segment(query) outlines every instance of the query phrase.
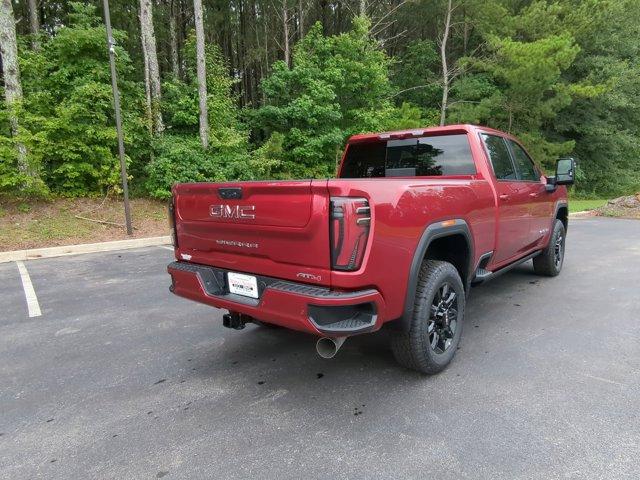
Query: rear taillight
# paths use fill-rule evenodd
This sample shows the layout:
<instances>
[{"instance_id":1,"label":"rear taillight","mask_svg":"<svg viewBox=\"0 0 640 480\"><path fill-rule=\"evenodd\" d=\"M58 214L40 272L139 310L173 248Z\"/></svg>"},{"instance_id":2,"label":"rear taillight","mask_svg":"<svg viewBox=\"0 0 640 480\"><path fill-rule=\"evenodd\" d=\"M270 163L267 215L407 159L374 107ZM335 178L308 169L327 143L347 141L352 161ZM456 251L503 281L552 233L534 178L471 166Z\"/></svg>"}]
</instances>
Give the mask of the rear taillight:
<instances>
[{"instance_id":1,"label":"rear taillight","mask_svg":"<svg viewBox=\"0 0 640 480\"><path fill-rule=\"evenodd\" d=\"M351 271L356 270L361 266L369 235L371 216L369 202L364 198L342 197L331 197L330 202L331 214L330 221L331 261L332 269L336 270Z\"/></svg>"},{"instance_id":2,"label":"rear taillight","mask_svg":"<svg viewBox=\"0 0 640 480\"><path fill-rule=\"evenodd\" d=\"M168 218L172 243L175 248L178 248L175 220L175 214L173 198L168 205Z\"/></svg>"}]
</instances>

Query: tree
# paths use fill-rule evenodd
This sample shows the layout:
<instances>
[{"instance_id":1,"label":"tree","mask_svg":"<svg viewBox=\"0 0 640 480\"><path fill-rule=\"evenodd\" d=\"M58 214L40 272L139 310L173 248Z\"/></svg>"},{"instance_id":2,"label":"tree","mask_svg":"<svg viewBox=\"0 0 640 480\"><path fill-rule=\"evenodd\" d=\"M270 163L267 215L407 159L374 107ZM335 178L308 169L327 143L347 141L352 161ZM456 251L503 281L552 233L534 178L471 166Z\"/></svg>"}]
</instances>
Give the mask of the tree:
<instances>
[{"instance_id":1,"label":"tree","mask_svg":"<svg viewBox=\"0 0 640 480\"><path fill-rule=\"evenodd\" d=\"M303 38L304 34L304 9L305 9L303 0L299 0L298 3L298 39L300 40Z\"/></svg>"},{"instance_id":2,"label":"tree","mask_svg":"<svg viewBox=\"0 0 640 480\"><path fill-rule=\"evenodd\" d=\"M481 123L518 134L535 158L551 169L558 155L570 154L578 158L578 182L573 191L602 195L627 193L640 187L640 3L636 0L523 0L341 0L207 0L110 0L113 23L118 29L118 73L122 81L125 135L134 190L141 188L152 152L159 157L156 193L166 195L172 179L207 178L254 178L331 175L345 139L351 133L459 122ZM20 55L18 77L24 91L20 100L0 103L0 189L18 191L39 175L55 193L76 194L96 193L112 186L109 174L113 154L108 143L110 113L102 108L109 92L103 79L104 37L86 9L101 2L1 1L13 7L17 39L14 43ZM14 77L9 71L4 97L15 98ZM197 142L201 146L191 155L184 155ZM196 167L178 166L183 157ZM166 126L163 135L155 135L158 124ZM195 26L200 40L190 34ZM148 124L152 135L140 129ZM199 69L196 57L205 58Z\"/></svg>"},{"instance_id":3,"label":"tree","mask_svg":"<svg viewBox=\"0 0 640 480\"><path fill-rule=\"evenodd\" d=\"M564 78L578 87L580 95L575 95L573 102L561 110L549 129L549 135L560 135L575 142L574 154L578 161L578 188L586 195L602 196L627 194L640 191L640 81L640 8L637 1L627 0L604 4L592 1L585 2L577 7L570 2L563 2L558 13L558 21L545 23L546 29L554 33L570 30L581 47L572 66L563 73ZM538 7L538 17L546 14L545 9Z\"/></svg>"},{"instance_id":4,"label":"tree","mask_svg":"<svg viewBox=\"0 0 640 480\"><path fill-rule=\"evenodd\" d=\"M2 64L5 88L4 89L5 98L11 133L14 138L19 136L19 123L17 111L21 104L23 96L18 57L17 41L13 8L11 0L0 0L0 55L2 59ZM22 189L28 186L29 176L33 181L38 179L37 172L30 168L27 157L27 151L25 145L18 140L15 144L17 151L17 163L20 174L25 177Z\"/></svg>"},{"instance_id":5,"label":"tree","mask_svg":"<svg viewBox=\"0 0 640 480\"><path fill-rule=\"evenodd\" d=\"M38 1L36 0L28 0L29 16L30 29L32 37L32 48L37 51L40 47L39 36L40 25L39 22Z\"/></svg>"},{"instance_id":6,"label":"tree","mask_svg":"<svg viewBox=\"0 0 640 480\"><path fill-rule=\"evenodd\" d=\"M42 159L45 180L53 193L70 196L98 194L111 190L118 191L120 183L110 70L105 43L106 31L94 6L73 2L67 25L48 41L43 42L40 52L27 51L22 59L24 98L23 122L30 131L38 132L29 153ZM140 175L142 159L146 159L149 149L148 137L145 133L144 98L141 84L133 81L133 66L127 53L121 46L125 40L125 33L114 29L113 36L116 42L116 65L121 96L124 133L130 172L134 177Z\"/></svg>"},{"instance_id":7,"label":"tree","mask_svg":"<svg viewBox=\"0 0 640 480\"><path fill-rule=\"evenodd\" d=\"M262 84L267 101L258 113L257 120L263 127L267 136L277 133L281 138L277 142L282 148L279 174L284 177L329 176L334 173L337 158L344 141L351 134L414 126L420 123L419 114L411 108L396 109L391 102L392 87L389 81L390 60L369 35L369 21L365 18L355 18L351 32L325 37L321 23L316 23L295 47L291 69L282 61L274 63L272 74Z\"/></svg>"},{"instance_id":8,"label":"tree","mask_svg":"<svg viewBox=\"0 0 640 480\"><path fill-rule=\"evenodd\" d=\"M451 79L447 59L447 44L449 37L451 25L451 18L453 10L452 0L448 0L445 18L444 32L440 41L440 50L442 70L442 95L440 121L441 127L445 124L448 101L448 97Z\"/></svg>"},{"instance_id":9,"label":"tree","mask_svg":"<svg viewBox=\"0 0 640 480\"><path fill-rule=\"evenodd\" d=\"M183 80L171 76L163 85L164 117L167 123L167 133L154 142L154 158L146 169L148 178L146 184L147 191L155 197L164 199L170 197L171 187L175 182L241 179L254 179L265 174L266 165L256 157L249 159L247 153L248 133L240 122L237 106L237 99L232 93L233 80L229 77L228 68L217 45L209 44L205 47L207 110L211 115L211 128L208 147L204 149L198 136L199 126L199 88L197 75L196 42L194 35L190 35L186 40L184 49L185 65Z\"/></svg>"},{"instance_id":10,"label":"tree","mask_svg":"<svg viewBox=\"0 0 640 480\"><path fill-rule=\"evenodd\" d=\"M362 17L366 16L367 14L367 1L365 0L359 0L358 5L358 15Z\"/></svg>"},{"instance_id":11,"label":"tree","mask_svg":"<svg viewBox=\"0 0 640 480\"><path fill-rule=\"evenodd\" d=\"M283 32L284 54L284 59L285 63L289 68L290 64L290 46L289 23L289 9L287 0L282 0L282 12Z\"/></svg>"},{"instance_id":12,"label":"tree","mask_svg":"<svg viewBox=\"0 0 640 480\"><path fill-rule=\"evenodd\" d=\"M17 40L12 2L11 0L0 0L0 52L2 59L2 63L5 88L5 99L8 107L10 108L16 103L22 101L22 86L20 80L20 71L18 61L18 55ZM14 117L12 120L14 130L17 130L17 123L18 119Z\"/></svg>"},{"instance_id":13,"label":"tree","mask_svg":"<svg viewBox=\"0 0 640 480\"><path fill-rule=\"evenodd\" d=\"M391 78L398 91L393 98L400 102L407 102L420 108L423 116L427 121L427 125L437 125L440 119L441 111L437 108L442 99L441 66L438 48L435 41L429 40L417 40L408 44L405 51L397 56L397 60L394 64Z\"/></svg>"},{"instance_id":14,"label":"tree","mask_svg":"<svg viewBox=\"0 0 640 480\"><path fill-rule=\"evenodd\" d=\"M195 27L196 41L196 52L197 76L199 99L199 128L201 143L204 149L209 147L209 126L208 119L207 96L206 67L204 34L203 15L202 4L201 0L194 0Z\"/></svg>"},{"instance_id":15,"label":"tree","mask_svg":"<svg viewBox=\"0 0 640 480\"><path fill-rule=\"evenodd\" d=\"M573 64L581 48L567 29L554 29L561 21L561 8L558 4L548 5L543 2L532 3L531 7L509 12L499 5L489 8L481 3L468 5L476 9L472 14L477 18L476 27L481 39L482 54L473 58L468 57L460 60L466 72L451 85L453 100L449 102L449 114L452 121L484 124L513 133L521 138L534 157L551 170L558 156L569 154L573 150L575 142L547 130L562 109L569 105L580 96L591 94L593 90L566 78L564 74Z\"/></svg>"},{"instance_id":16,"label":"tree","mask_svg":"<svg viewBox=\"0 0 640 480\"><path fill-rule=\"evenodd\" d=\"M160 105L161 101L161 89L160 76L156 46L156 40L153 21L153 7L152 0L140 0L140 19L142 46L142 51L144 60L145 80L147 91L148 112L151 117L152 131L157 134L162 132L164 128Z\"/></svg>"},{"instance_id":17,"label":"tree","mask_svg":"<svg viewBox=\"0 0 640 480\"><path fill-rule=\"evenodd\" d=\"M178 20L178 0L169 0L169 25L170 47L170 56L171 70L175 78L180 78L180 67L178 49L179 51L178 42L178 25L177 27Z\"/></svg>"}]
</instances>

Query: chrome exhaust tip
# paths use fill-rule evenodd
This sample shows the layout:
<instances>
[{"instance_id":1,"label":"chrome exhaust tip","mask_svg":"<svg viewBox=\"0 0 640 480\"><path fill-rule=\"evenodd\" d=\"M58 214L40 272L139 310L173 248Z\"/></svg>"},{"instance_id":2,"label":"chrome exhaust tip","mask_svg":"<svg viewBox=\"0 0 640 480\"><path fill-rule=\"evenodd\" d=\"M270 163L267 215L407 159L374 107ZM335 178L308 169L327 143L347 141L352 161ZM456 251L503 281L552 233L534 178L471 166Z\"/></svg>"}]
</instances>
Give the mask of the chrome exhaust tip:
<instances>
[{"instance_id":1,"label":"chrome exhaust tip","mask_svg":"<svg viewBox=\"0 0 640 480\"><path fill-rule=\"evenodd\" d=\"M319 356L326 359L330 359L334 357L345 341L347 337L338 337L336 338L322 337L317 340L316 345L316 349Z\"/></svg>"}]
</instances>

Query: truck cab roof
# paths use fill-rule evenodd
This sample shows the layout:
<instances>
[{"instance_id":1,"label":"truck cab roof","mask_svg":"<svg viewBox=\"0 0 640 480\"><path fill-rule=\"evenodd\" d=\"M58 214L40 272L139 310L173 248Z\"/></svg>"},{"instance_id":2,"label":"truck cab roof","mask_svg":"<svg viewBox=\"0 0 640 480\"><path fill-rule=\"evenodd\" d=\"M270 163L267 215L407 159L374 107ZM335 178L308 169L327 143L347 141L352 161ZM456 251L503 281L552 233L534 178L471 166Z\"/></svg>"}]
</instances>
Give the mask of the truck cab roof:
<instances>
[{"instance_id":1,"label":"truck cab roof","mask_svg":"<svg viewBox=\"0 0 640 480\"><path fill-rule=\"evenodd\" d=\"M400 130L377 133L370 133L353 135L349 138L348 143L355 143L395 139L400 139L428 135L449 134L455 132L460 132L471 133L476 131L480 131L497 134L503 136L511 136L498 130L488 127L469 124L456 124L451 125Z\"/></svg>"}]
</instances>

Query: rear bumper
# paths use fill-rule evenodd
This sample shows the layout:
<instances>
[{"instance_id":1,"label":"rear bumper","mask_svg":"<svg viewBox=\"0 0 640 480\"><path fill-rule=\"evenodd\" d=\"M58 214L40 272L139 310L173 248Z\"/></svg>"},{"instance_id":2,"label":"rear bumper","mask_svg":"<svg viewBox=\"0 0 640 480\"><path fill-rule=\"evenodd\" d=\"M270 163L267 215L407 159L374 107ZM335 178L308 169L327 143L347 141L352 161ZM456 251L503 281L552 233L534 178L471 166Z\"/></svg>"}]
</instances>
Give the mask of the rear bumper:
<instances>
[{"instance_id":1,"label":"rear bumper","mask_svg":"<svg viewBox=\"0 0 640 480\"><path fill-rule=\"evenodd\" d=\"M373 331L379 329L385 317L386 306L381 294L374 289L345 292L331 290L327 288L298 283L257 275L259 290L259 298L255 299L230 293L227 286L227 270L214 267L184 262L173 262L166 267L172 278L171 291L176 295L219 308L248 315L258 320L317 335L336 336L346 336Z\"/></svg>"}]
</instances>

